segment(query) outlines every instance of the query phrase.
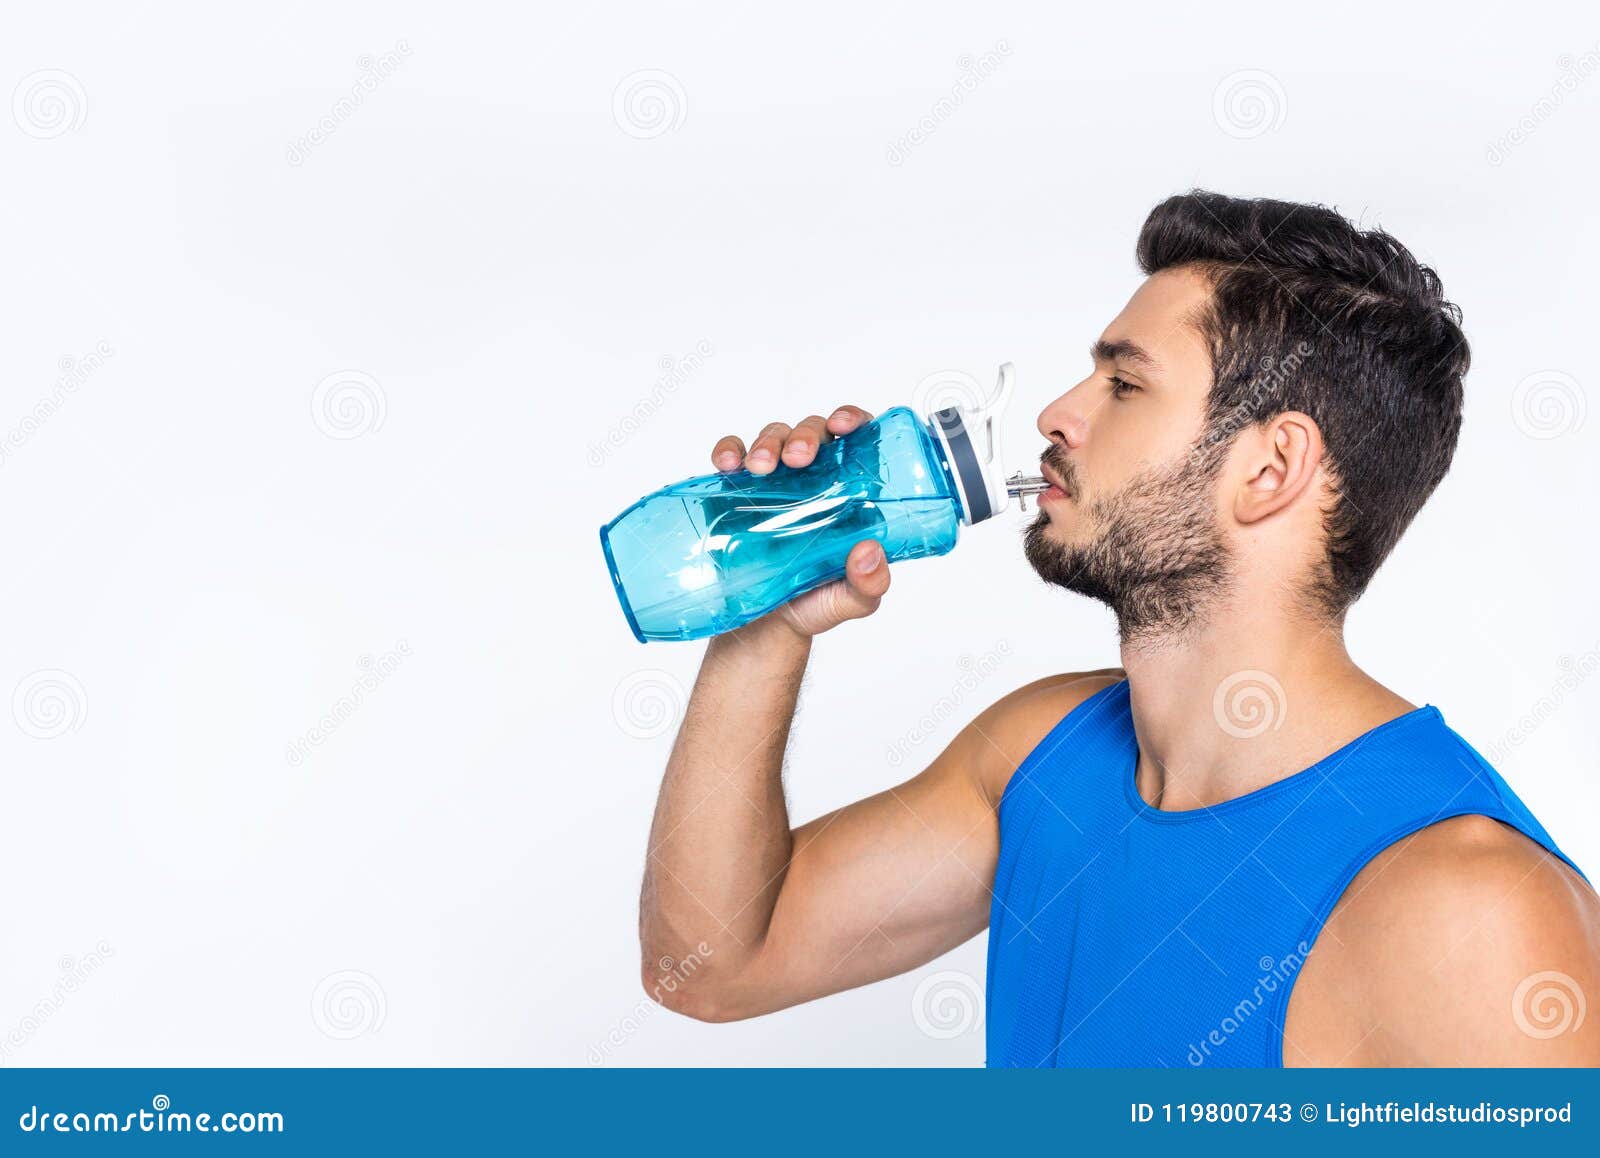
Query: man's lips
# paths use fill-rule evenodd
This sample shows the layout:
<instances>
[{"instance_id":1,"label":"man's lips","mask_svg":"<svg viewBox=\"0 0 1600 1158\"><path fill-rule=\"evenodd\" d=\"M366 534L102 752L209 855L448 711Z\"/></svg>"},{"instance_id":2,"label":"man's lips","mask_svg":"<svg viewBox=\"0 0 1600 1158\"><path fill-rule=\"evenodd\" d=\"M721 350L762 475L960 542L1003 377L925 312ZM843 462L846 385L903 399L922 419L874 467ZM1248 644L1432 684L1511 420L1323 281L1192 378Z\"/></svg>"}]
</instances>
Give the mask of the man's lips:
<instances>
[{"instance_id":1,"label":"man's lips","mask_svg":"<svg viewBox=\"0 0 1600 1158\"><path fill-rule=\"evenodd\" d=\"M1048 464L1041 462L1040 472L1042 477L1051 484L1049 488L1037 496L1036 501L1041 505L1047 502L1052 502L1071 498L1071 492L1060 477Z\"/></svg>"}]
</instances>

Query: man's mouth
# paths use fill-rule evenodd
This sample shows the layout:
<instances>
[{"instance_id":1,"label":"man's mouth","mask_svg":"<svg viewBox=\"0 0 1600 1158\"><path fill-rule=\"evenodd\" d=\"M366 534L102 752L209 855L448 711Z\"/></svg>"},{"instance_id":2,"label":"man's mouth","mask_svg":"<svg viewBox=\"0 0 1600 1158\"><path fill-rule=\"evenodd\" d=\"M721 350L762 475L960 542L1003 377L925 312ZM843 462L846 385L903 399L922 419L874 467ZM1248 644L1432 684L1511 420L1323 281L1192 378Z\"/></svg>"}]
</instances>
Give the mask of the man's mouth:
<instances>
[{"instance_id":1,"label":"man's mouth","mask_svg":"<svg viewBox=\"0 0 1600 1158\"><path fill-rule=\"evenodd\" d=\"M1072 494L1070 489L1058 473L1046 462L1042 461L1040 469L1041 477L1051 484L1047 489L1036 496L1036 501L1041 507L1048 503L1071 499Z\"/></svg>"}]
</instances>

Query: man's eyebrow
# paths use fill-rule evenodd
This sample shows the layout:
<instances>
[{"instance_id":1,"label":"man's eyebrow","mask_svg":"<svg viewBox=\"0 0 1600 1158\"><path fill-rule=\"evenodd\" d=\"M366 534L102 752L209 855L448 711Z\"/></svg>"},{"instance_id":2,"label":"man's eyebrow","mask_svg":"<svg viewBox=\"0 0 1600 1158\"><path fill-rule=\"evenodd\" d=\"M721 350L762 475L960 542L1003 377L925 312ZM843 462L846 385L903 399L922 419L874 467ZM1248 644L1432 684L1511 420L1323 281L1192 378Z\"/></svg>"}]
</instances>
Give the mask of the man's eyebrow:
<instances>
[{"instance_id":1,"label":"man's eyebrow","mask_svg":"<svg viewBox=\"0 0 1600 1158\"><path fill-rule=\"evenodd\" d=\"M1142 347L1129 339L1110 341L1101 338L1092 345L1090 351L1091 357L1097 361L1114 361L1121 360L1133 363L1152 370L1160 369L1158 361Z\"/></svg>"}]
</instances>

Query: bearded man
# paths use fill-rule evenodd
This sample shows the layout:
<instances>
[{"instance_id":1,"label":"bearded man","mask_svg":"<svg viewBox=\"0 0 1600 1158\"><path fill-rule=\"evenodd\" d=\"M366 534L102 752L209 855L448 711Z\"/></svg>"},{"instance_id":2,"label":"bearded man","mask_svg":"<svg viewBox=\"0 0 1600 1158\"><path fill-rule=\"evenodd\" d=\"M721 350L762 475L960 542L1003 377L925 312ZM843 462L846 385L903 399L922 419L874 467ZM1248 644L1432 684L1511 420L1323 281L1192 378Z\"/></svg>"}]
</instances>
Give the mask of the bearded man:
<instances>
[{"instance_id":1,"label":"bearded man","mask_svg":"<svg viewBox=\"0 0 1600 1158\"><path fill-rule=\"evenodd\" d=\"M645 985L671 1008L709 1022L751 1017L913 969L988 928L987 1061L998 1066L1600 1065L1600 1018L1571 1018L1558 1034L1534 1023L1540 1003L1600 994L1600 899L1494 769L1429 706L1416 706L1358 667L1344 646L1344 617L1450 466L1460 429L1468 346L1438 277L1392 237L1321 207L1195 191L1156 206L1137 239L1144 282L1091 346L1092 371L1040 411L1042 493L1025 554L1045 581L1109 604L1119 623L1121 667L1049 677L1014 691L977 716L923 772L895 788L790 829L782 789L783 752L814 637L877 609L890 572L876 541L856 544L843 579L710 643L661 786L640 908ZM871 418L848 407L715 444L714 465L758 473L811 463L819 446ZM667 994L651 984L659 958L700 958L692 980Z\"/></svg>"}]
</instances>

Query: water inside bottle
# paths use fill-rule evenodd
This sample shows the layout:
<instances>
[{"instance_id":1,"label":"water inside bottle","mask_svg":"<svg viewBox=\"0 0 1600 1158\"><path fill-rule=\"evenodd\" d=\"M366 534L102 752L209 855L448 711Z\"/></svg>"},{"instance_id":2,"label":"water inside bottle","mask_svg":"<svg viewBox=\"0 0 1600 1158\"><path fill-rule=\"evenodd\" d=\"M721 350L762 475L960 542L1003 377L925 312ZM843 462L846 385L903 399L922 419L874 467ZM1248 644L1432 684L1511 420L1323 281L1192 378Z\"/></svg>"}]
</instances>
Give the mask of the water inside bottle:
<instances>
[{"instance_id":1,"label":"water inside bottle","mask_svg":"<svg viewBox=\"0 0 1600 1158\"><path fill-rule=\"evenodd\" d=\"M602 529L601 537L618 596L635 632L642 639L694 639L732 629L819 585L842 577L848 552L860 540L876 539L891 562L940 554L954 548L961 523L961 507L942 456L923 420L907 408L896 406L856 432L822 445L810 467L777 469L763 476L741 471L690 478L648 495Z\"/></svg>"},{"instance_id":2,"label":"water inside bottle","mask_svg":"<svg viewBox=\"0 0 1600 1158\"><path fill-rule=\"evenodd\" d=\"M886 544L919 537L914 528L948 514L951 501L942 495L888 499L864 498L864 487L839 480L813 494L788 494L781 484L804 482L800 471L758 477L741 472L724 477L722 492L681 497L686 524L695 528L696 541L684 544L683 560L671 576L670 595L638 608L640 619L658 623L707 614L709 598L715 600L713 615L718 624L736 624L771 610L796 593L844 576L840 561L856 542L870 538ZM943 536L929 533L902 545L903 557L939 553L949 548Z\"/></svg>"}]
</instances>

